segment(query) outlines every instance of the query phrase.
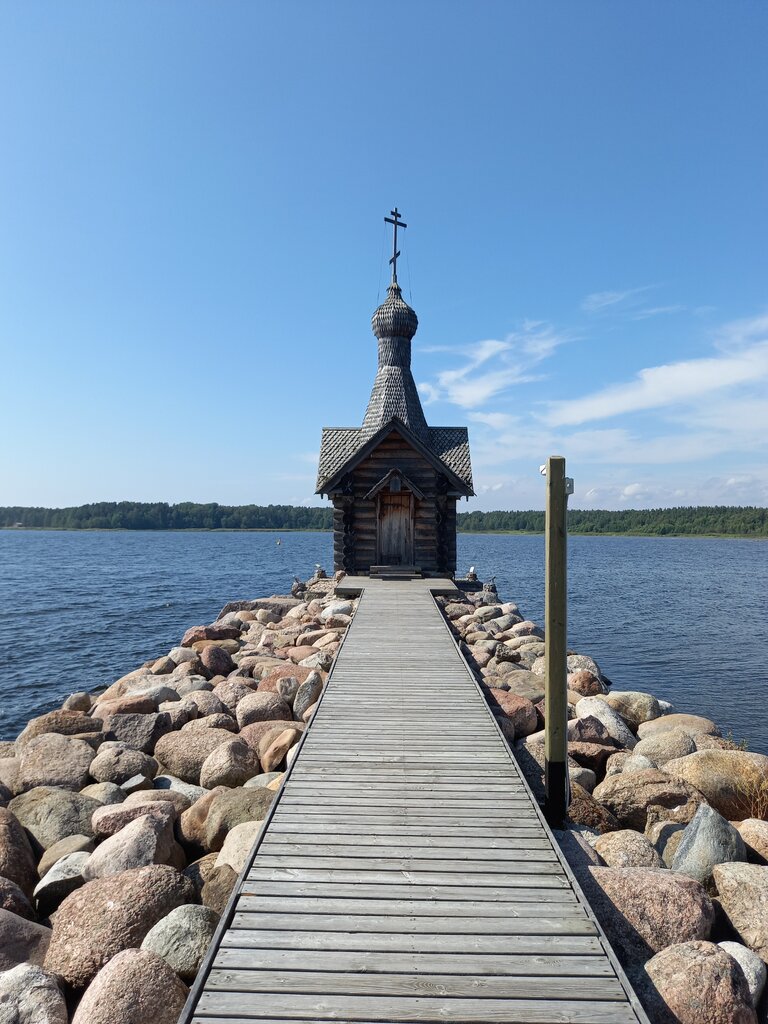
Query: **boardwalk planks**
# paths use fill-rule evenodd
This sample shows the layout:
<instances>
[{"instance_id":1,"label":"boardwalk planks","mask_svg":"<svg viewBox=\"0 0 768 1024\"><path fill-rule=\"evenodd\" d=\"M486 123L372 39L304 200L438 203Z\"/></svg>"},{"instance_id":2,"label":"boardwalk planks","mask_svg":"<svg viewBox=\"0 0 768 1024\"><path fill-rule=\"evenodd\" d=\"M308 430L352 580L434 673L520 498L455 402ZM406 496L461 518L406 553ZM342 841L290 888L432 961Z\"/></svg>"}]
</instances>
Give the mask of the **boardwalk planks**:
<instances>
[{"instance_id":1,"label":"boardwalk planks","mask_svg":"<svg viewBox=\"0 0 768 1024\"><path fill-rule=\"evenodd\" d=\"M649 1024L570 874L432 598L428 581L368 582L318 710L236 893L182 1017L183 1024L268 1024L284 1022L490 1022L501 1024Z\"/></svg>"}]
</instances>

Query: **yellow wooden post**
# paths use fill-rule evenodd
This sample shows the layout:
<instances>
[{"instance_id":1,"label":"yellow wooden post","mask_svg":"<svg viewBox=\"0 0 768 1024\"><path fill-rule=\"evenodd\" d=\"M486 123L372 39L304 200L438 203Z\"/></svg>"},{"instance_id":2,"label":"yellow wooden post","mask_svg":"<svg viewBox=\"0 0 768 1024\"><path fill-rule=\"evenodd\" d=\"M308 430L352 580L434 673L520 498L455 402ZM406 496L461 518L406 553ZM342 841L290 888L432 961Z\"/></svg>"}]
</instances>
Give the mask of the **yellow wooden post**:
<instances>
[{"instance_id":1,"label":"yellow wooden post","mask_svg":"<svg viewBox=\"0 0 768 1024\"><path fill-rule=\"evenodd\" d=\"M567 760L567 570L566 560L567 536L566 512L570 481L566 482L564 457L552 456L547 461L546 478L545 562L546 566L545 601L545 791L546 795L545 814L550 824L558 828L563 824L569 801L569 782Z\"/></svg>"}]
</instances>

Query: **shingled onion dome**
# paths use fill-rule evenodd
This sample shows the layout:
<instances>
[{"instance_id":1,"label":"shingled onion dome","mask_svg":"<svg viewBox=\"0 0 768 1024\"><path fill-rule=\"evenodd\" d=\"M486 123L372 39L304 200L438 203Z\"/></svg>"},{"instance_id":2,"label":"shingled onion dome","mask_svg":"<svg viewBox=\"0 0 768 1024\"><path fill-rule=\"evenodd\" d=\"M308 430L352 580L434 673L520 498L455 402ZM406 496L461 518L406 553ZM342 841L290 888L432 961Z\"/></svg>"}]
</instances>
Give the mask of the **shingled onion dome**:
<instances>
[{"instance_id":1,"label":"shingled onion dome","mask_svg":"<svg viewBox=\"0 0 768 1024\"><path fill-rule=\"evenodd\" d=\"M403 299L401 289L397 281L393 281L388 288L387 298L376 310L372 318L372 329L374 334L378 339L389 338L403 338L410 341L415 334L418 326L418 319L416 313Z\"/></svg>"}]
</instances>

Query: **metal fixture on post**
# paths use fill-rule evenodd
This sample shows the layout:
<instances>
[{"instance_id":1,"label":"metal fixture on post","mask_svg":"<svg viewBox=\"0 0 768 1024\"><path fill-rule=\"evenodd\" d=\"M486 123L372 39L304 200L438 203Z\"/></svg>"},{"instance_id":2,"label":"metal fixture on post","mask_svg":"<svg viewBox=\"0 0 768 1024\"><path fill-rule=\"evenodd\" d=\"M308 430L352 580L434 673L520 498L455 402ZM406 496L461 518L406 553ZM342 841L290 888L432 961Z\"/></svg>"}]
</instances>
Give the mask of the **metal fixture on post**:
<instances>
[{"instance_id":1,"label":"metal fixture on post","mask_svg":"<svg viewBox=\"0 0 768 1024\"><path fill-rule=\"evenodd\" d=\"M564 822L570 797L567 744L567 496L573 493L573 480L565 476L565 457L551 456L540 470L546 477L545 563L546 568L545 597L545 815L550 825L560 828Z\"/></svg>"}]
</instances>

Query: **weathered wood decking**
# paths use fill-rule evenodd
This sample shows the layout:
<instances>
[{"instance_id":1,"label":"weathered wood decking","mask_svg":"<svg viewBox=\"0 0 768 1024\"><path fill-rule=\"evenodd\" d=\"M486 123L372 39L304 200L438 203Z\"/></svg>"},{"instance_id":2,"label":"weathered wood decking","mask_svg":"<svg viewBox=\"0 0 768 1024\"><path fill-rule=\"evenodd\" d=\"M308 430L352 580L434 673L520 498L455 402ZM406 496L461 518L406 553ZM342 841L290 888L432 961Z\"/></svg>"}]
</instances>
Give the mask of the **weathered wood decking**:
<instances>
[{"instance_id":1,"label":"weathered wood decking","mask_svg":"<svg viewBox=\"0 0 768 1024\"><path fill-rule=\"evenodd\" d=\"M648 1024L571 876L429 591L429 581L371 582L365 590L310 729L236 890L235 901L214 942L211 959L191 995L183 1020L196 1024L295 1021L392 1022L448 1022Z\"/></svg>"}]
</instances>

